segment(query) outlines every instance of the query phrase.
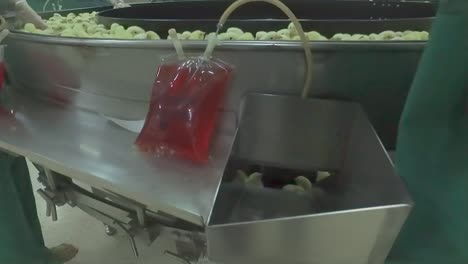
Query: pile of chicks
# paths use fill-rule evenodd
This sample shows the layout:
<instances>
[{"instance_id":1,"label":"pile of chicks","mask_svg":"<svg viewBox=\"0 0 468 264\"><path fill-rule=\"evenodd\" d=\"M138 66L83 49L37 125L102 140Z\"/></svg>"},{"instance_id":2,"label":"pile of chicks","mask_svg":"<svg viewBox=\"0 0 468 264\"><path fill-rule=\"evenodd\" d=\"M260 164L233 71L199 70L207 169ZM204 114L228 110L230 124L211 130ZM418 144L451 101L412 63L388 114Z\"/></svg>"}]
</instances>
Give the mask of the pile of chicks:
<instances>
[{"instance_id":1,"label":"pile of chicks","mask_svg":"<svg viewBox=\"0 0 468 264\"><path fill-rule=\"evenodd\" d=\"M233 27L227 29L227 31L219 34L218 39L222 41L252 41L256 40L263 41L269 41L273 40L284 41L298 41L301 39L297 34L297 32L291 23L288 29L284 29L277 31L265 32L267 31L260 31L255 34L255 36L249 32L244 32L242 29ZM178 34L178 38L182 40L200 40L207 39L216 33L211 33L207 34L199 30L191 32L187 31ZM312 41L325 41L328 39L319 33L315 31L312 31L305 34Z\"/></svg>"},{"instance_id":2,"label":"pile of chicks","mask_svg":"<svg viewBox=\"0 0 468 264\"><path fill-rule=\"evenodd\" d=\"M155 31L148 31L136 26L125 27L116 23L112 24L110 28L106 28L104 24L98 24L96 11L91 13L82 13L77 15L73 13L63 16L59 14L55 14L46 21L48 28L44 30L37 29L34 25L29 23L24 26L23 31L29 33L65 37L117 39L152 40L157 40L161 38ZM376 34L350 34L338 33L330 38L325 37L316 31L305 32L307 37L310 41L427 41L429 38L429 33L425 31L406 31L402 32L386 31ZM233 27L218 35L218 39L222 41L301 41L294 24L290 23L287 28L276 31L259 31L254 34L250 32L244 32L242 29ZM192 32L186 31L178 34L178 38L182 40L203 40L208 38L215 33L211 33L207 34L199 29Z\"/></svg>"},{"instance_id":3,"label":"pile of chicks","mask_svg":"<svg viewBox=\"0 0 468 264\"><path fill-rule=\"evenodd\" d=\"M410 30L402 32L398 31L394 32L395 31L384 31L378 34L373 33L369 35L359 34L345 34L339 33L334 35L330 40L337 41L425 41L429 40L429 33L426 31L408 31Z\"/></svg>"},{"instance_id":4,"label":"pile of chicks","mask_svg":"<svg viewBox=\"0 0 468 264\"><path fill-rule=\"evenodd\" d=\"M329 39L316 31L306 32L306 37L311 41L427 41L429 38L429 33L425 31L406 31L402 32L398 31L384 31L378 34L373 33L369 35L361 34L349 34L337 33ZM257 32L255 36L249 32L245 32L241 29L232 27L225 32L218 35L218 39L224 41L251 41L255 40L262 41L300 41L300 38L292 22L288 27L288 28L270 32L262 31ZM186 31L178 35L179 39L186 40L197 40L208 39L213 33L206 34L198 29L197 31L192 32Z\"/></svg>"},{"instance_id":5,"label":"pile of chicks","mask_svg":"<svg viewBox=\"0 0 468 264\"><path fill-rule=\"evenodd\" d=\"M323 189L313 184L307 177L299 176L294 179L294 184L288 184L283 186L282 189L284 191L290 192L298 194L302 194L323 195L324 193ZM257 172L255 172L249 175L247 175L243 170L238 170L234 179L234 182L242 184L250 187L257 188L265 188L262 180L264 174ZM317 183L331 176L330 172L318 171L317 174Z\"/></svg>"},{"instance_id":6,"label":"pile of chicks","mask_svg":"<svg viewBox=\"0 0 468 264\"><path fill-rule=\"evenodd\" d=\"M118 24L112 24L109 29L103 25L97 23L97 12L91 13L82 13L78 15L71 13L66 16L63 16L59 14L54 14L51 18L46 21L48 27L43 30L37 29L33 24L27 23L22 30L29 33L65 37L92 38L121 39L125 39L156 40L160 39L159 35L152 31L146 31L140 27L134 26L126 28Z\"/></svg>"}]
</instances>

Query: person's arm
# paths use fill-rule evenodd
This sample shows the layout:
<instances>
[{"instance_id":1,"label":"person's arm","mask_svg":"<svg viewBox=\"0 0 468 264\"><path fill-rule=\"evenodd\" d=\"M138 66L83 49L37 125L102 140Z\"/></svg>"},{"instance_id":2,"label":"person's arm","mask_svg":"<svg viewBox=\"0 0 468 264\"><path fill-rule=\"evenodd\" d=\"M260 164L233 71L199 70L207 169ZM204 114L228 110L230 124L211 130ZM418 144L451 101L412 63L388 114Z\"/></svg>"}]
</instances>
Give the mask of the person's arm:
<instances>
[{"instance_id":1,"label":"person's arm","mask_svg":"<svg viewBox=\"0 0 468 264\"><path fill-rule=\"evenodd\" d=\"M26 0L9 0L11 5L13 6L14 10L16 13L17 17L25 23L31 23L35 25L37 29L43 29L48 28L46 24L42 19L30 6L27 2Z\"/></svg>"},{"instance_id":2,"label":"person's arm","mask_svg":"<svg viewBox=\"0 0 468 264\"><path fill-rule=\"evenodd\" d=\"M114 7L115 8L121 8L130 7L130 5L124 2L126 1L123 0L108 0Z\"/></svg>"}]
</instances>

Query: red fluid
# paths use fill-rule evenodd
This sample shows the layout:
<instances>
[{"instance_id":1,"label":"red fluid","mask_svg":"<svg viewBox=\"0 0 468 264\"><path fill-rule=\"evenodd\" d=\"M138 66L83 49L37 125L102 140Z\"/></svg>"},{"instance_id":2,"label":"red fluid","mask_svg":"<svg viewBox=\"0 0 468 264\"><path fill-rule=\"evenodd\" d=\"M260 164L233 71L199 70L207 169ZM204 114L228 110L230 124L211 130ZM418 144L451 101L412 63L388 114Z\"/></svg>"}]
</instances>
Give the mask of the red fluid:
<instances>
[{"instance_id":1,"label":"red fluid","mask_svg":"<svg viewBox=\"0 0 468 264\"><path fill-rule=\"evenodd\" d=\"M220 113L220 108L224 100L225 91L231 78L232 69L227 65L217 62L194 59L183 62L163 65L159 68L153 88L149 111L143 128L135 143L144 151L173 155L196 162L206 162L209 157L210 146Z\"/></svg>"},{"instance_id":2,"label":"red fluid","mask_svg":"<svg viewBox=\"0 0 468 264\"><path fill-rule=\"evenodd\" d=\"M5 69L4 62L2 61L0 61L0 91L2 90L5 80Z\"/></svg>"}]
</instances>

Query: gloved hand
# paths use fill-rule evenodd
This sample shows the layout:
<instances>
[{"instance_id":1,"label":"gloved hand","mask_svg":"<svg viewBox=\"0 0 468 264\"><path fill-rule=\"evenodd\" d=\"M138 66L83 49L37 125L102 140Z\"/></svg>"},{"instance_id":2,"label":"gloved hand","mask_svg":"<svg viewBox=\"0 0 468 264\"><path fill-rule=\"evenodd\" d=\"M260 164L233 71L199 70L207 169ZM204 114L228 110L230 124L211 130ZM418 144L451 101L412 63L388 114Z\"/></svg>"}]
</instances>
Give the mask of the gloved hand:
<instances>
[{"instance_id":1,"label":"gloved hand","mask_svg":"<svg viewBox=\"0 0 468 264\"><path fill-rule=\"evenodd\" d=\"M3 41L7 36L10 32L8 29L0 29L1 30L0 33L0 45ZM0 61L1 63L1 59ZM0 84L1 86L1 82Z\"/></svg>"},{"instance_id":2,"label":"gloved hand","mask_svg":"<svg viewBox=\"0 0 468 264\"><path fill-rule=\"evenodd\" d=\"M47 27L46 23L45 23L39 15L30 7L26 0L9 0L10 2L13 6L17 16L20 19L25 23L31 23L35 25L37 29L46 29Z\"/></svg>"},{"instance_id":3,"label":"gloved hand","mask_svg":"<svg viewBox=\"0 0 468 264\"><path fill-rule=\"evenodd\" d=\"M115 9L118 8L123 8L130 7L130 5L124 2L126 1L122 0L109 0L110 3L113 4L113 5Z\"/></svg>"},{"instance_id":4,"label":"gloved hand","mask_svg":"<svg viewBox=\"0 0 468 264\"><path fill-rule=\"evenodd\" d=\"M5 28L6 30L6 21L4 17L2 16L0 16L0 32L4 30Z\"/></svg>"},{"instance_id":5,"label":"gloved hand","mask_svg":"<svg viewBox=\"0 0 468 264\"><path fill-rule=\"evenodd\" d=\"M3 16L0 16L0 45L2 42L7 36L10 32L7 28L6 20L5 20ZM0 58L0 62L1 64L1 59L3 58ZM0 84L1 86L1 81Z\"/></svg>"}]
</instances>

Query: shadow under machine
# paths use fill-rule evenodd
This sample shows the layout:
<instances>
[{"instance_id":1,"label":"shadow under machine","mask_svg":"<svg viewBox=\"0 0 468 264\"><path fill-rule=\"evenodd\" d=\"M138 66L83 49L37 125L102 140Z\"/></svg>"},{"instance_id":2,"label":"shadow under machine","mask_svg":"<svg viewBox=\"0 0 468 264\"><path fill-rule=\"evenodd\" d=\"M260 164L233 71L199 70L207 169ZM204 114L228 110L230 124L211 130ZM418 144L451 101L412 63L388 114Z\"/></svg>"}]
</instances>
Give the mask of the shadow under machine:
<instances>
[{"instance_id":1,"label":"shadow under machine","mask_svg":"<svg viewBox=\"0 0 468 264\"><path fill-rule=\"evenodd\" d=\"M289 87L300 87L304 65L299 44L276 42L225 42L219 48L219 56L235 65L238 73L224 103L220 127L212 148L212 159L202 167L186 162L161 159L138 151L133 145L137 134L129 129L145 117L158 58L173 53L170 41L143 41L71 39L30 35L15 31L8 39L10 48L6 55L16 118L0 118L0 148L25 156L38 165L44 187L38 193L46 200L48 213L56 221L58 217L56 206L67 204L79 208L105 224L110 234L116 231L126 234L136 256L140 245L162 239L174 240L176 250L160 249L187 264L205 258L222 263L289 263L364 264L383 263L412 207L412 201L402 181L397 175L386 149L393 149L398 116L424 43L418 42L403 43L333 42L313 43L315 77L313 99L295 97L299 92ZM327 35L340 29L365 33L393 28L401 31L405 26L428 31L432 20L433 6L417 3L401 3L376 6L369 2L287 2L293 10L326 10L315 18L298 13L304 26L318 28ZM215 21L227 4L223 2L170 2L102 12L102 23L125 22L165 32L170 25L215 28ZM248 29L260 25L269 29L288 24L286 20L266 18L278 16L273 12L255 20L248 15L255 10L243 8L230 24ZM56 65L65 65L65 74L56 76L24 56L32 50ZM332 17L354 5L365 7L352 18ZM383 59L382 65L393 71L366 74L374 64L369 61ZM209 6L201 13L206 19L194 18L183 8L192 5L192 11L205 5ZM191 52L199 53L206 42L191 42L183 45ZM159 14L159 18L147 17L143 11L154 8L168 11ZM125 77L111 76L111 63L125 70ZM403 10L403 17L385 18L397 8ZM399 86L391 91L384 89L383 95L373 90L389 85ZM349 92L346 88L369 90L369 98L358 92ZM351 67L358 64L364 68Z\"/></svg>"}]
</instances>

